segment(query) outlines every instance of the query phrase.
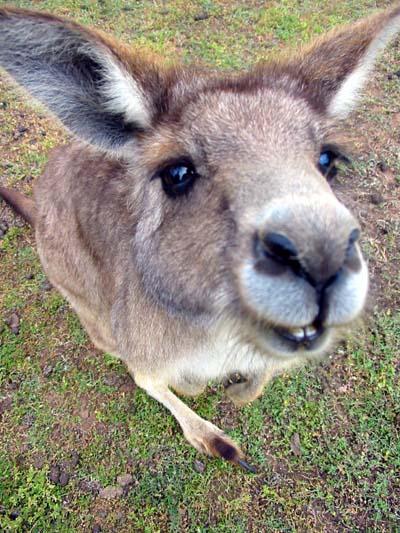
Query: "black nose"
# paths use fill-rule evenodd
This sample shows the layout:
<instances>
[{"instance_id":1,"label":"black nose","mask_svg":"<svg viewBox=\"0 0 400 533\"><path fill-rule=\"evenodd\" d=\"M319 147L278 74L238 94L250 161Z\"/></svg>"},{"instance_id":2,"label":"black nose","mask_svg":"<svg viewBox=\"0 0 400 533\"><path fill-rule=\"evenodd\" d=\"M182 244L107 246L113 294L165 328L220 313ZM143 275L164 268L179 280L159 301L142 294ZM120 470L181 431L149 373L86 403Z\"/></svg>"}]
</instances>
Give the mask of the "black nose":
<instances>
[{"instance_id":1,"label":"black nose","mask_svg":"<svg viewBox=\"0 0 400 533\"><path fill-rule=\"evenodd\" d=\"M339 239L328 237L310 242L297 246L292 239L282 233L274 232L267 232L261 236L257 234L255 240L256 269L266 274L278 275L289 268L297 275L305 279L320 292L335 280L345 265L352 270L357 270L359 261L355 246L360 234L359 229L353 229L347 239L343 242Z\"/></svg>"},{"instance_id":2,"label":"black nose","mask_svg":"<svg viewBox=\"0 0 400 533\"><path fill-rule=\"evenodd\" d=\"M298 252L295 245L293 243L289 238L282 234L277 233L269 232L262 239L262 246L264 254L269 257L285 264L291 263L297 260Z\"/></svg>"}]
</instances>

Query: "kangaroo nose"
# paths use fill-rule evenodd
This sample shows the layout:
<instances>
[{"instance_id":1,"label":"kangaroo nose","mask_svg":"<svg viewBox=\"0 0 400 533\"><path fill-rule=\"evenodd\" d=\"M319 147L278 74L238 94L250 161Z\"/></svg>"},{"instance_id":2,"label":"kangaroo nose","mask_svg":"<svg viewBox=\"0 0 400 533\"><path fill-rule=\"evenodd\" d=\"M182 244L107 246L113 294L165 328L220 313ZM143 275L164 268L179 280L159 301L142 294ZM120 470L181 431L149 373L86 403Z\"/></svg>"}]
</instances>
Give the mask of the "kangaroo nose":
<instances>
[{"instance_id":1,"label":"kangaroo nose","mask_svg":"<svg viewBox=\"0 0 400 533\"><path fill-rule=\"evenodd\" d=\"M255 254L257 261L256 269L267 274L278 274L290 268L296 275L305 279L319 291L322 290L334 281L345 264L352 270L357 270L358 257L355 246L360 234L359 228L354 228L345 240L326 236L316 242L302 242L296 245L293 239L282 233L274 232L268 232L262 235L256 234Z\"/></svg>"},{"instance_id":2,"label":"kangaroo nose","mask_svg":"<svg viewBox=\"0 0 400 533\"><path fill-rule=\"evenodd\" d=\"M272 232L268 232L262 239L262 244L263 252L265 255L282 262L286 264L296 260L298 253L297 248L289 238L282 234Z\"/></svg>"}]
</instances>

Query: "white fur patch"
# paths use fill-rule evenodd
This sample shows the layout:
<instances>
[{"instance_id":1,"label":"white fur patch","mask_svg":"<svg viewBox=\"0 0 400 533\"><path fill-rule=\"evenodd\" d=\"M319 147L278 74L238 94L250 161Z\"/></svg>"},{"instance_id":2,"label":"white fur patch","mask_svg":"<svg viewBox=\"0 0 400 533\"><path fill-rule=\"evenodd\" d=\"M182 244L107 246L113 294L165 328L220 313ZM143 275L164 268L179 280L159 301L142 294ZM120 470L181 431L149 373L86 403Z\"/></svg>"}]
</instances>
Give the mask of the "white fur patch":
<instances>
[{"instance_id":1,"label":"white fur patch","mask_svg":"<svg viewBox=\"0 0 400 533\"><path fill-rule=\"evenodd\" d=\"M266 382L274 376L294 367L304 364L311 354L305 352L295 353L286 358L278 357L271 351L259 350L251 342L247 342L241 339L235 325L228 321L222 323L211 335L209 339L183 357L173 361L171 365L165 368L160 374L162 381L173 387L182 380L192 380L205 384L210 381L222 382L226 377L239 372L242 376L265 376Z\"/></svg>"},{"instance_id":2,"label":"white fur patch","mask_svg":"<svg viewBox=\"0 0 400 533\"><path fill-rule=\"evenodd\" d=\"M223 324L207 342L199 346L185 357L175 362L171 367L167 369L165 379L170 385L184 378L194 379L206 383L211 380L220 381L233 373L238 372L245 376L264 373L268 363L268 358L255 350L253 347L240 340L232 328L231 324Z\"/></svg>"},{"instance_id":3,"label":"white fur patch","mask_svg":"<svg viewBox=\"0 0 400 533\"><path fill-rule=\"evenodd\" d=\"M389 22L385 27L371 43L368 48L364 56L359 62L355 70L349 74L336 94L329 105L328 112L332 117L339 118L345 118L353 109L360 95L361 90L368 80L368 77L378 56L390 41L400 30L400 15Z\"/></svg>"},{"instance_id":4,"label":"white fur patch","mask_svg":"<svg viewBox=\"0 0 400 533\"><path fill-rule=\"evenodd\" d=\"M151 122L151 115L149 102L145 95L144 90L136 81L129 72L125 70L123 66L115 62L114 58L101 56L96 54L98 58L104 66L105 81L103 86L102 91L106 99L106 109L114 113L122 114L127 122L132 122L144 128L149 127Z\"/></svg>"},{"instance_id":5,"label":"white fur patch","mask_svg":"<svg viewBox=\"0 0 400 533\"><path fill-rule=\"evenodd\" d=\"M332 293L329 308L329 313L326 321L328 326L335 326L349 323L359 315L364 307L368 292L369 278L367 266L358 247L358 256L362 266L360 272L348 272L339 283L335 287Z\"/></svg>"}]
</instances>

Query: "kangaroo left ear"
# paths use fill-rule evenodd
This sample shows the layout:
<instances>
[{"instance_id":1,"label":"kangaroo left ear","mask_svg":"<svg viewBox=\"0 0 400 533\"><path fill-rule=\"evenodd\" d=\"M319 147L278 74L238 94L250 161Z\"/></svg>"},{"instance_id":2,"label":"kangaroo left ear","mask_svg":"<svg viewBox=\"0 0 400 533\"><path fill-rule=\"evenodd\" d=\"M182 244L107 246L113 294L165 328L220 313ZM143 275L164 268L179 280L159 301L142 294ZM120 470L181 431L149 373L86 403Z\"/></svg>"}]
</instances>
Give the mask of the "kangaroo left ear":
<instances>
[{"instance_id":1,"label":"kangaroo left ear","mask_svg":"<svg viewBox=\"0 0 400 533\"><path fill-rule=\"evenodd\" d=\"M345 118L355 106L361 91L368 80L369 75L379 54L390 41L400 30L400 4L396 7L372 16L357 23L331 32L314 42L311 47L289 62L289 68L296 72L296 76L300 78L303 90L306 94L308 100L321 111L333 118Z\"/></svg>"},{"instance_id":2,"label":"kangaroo left ear","mask_svg":"<svg viewBox=\"0 0 400 533\"><path fill-rule=\"evenodd\" d=\"M82 139L111 153L120 151L126 144L151 126L156 115L162 113L168 104L168 86L174 81L175 71L162 69L151 59L129 51L126 47L98 32L49 14L13 8L0 8L0 65L24 88L56 115L68 129Z\"/></svg>"}]
</instances>

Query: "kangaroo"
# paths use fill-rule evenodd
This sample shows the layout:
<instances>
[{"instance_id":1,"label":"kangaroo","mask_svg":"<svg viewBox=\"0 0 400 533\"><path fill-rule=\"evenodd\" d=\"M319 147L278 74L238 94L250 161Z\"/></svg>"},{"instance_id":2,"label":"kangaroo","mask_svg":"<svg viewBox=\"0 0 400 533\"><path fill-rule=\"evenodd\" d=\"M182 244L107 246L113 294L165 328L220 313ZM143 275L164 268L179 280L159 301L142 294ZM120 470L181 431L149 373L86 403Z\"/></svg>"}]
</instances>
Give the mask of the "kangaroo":
<instances>
[{"instance_id":1,"label":"kangaroo","mask_svg":"<svg viewBox=\"0 0 400 533\"><path fill-rule=\"evenodd\" d=\"M360 227L354 217L333 194L329 182L343 153L337 141L337 125L352 111L380 52L400 29L400 4L391 8L344 28L336 29L301 50L241 73L217 72L169 63L127 47L100 32L46 13L8 8L0 8L0 64L12 78L53 113L77 139L70 144L56 148L35 187L34 200L2 186L0 196L34 226L40 260L50 281L71 304L96 347L123 360L136 383L167 408L178 421L188 441L200 451L252 470L240 448L216 426L198 416L175 394L193 396L202 392L210 380L224 383L228 397L238 406L255 400L274 375L323 356L363 310L368 289L368 270L359 247Z\"/></svg>"}]
</instances>

